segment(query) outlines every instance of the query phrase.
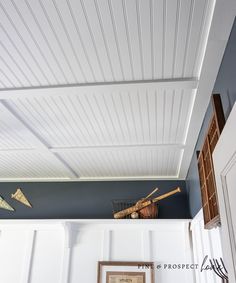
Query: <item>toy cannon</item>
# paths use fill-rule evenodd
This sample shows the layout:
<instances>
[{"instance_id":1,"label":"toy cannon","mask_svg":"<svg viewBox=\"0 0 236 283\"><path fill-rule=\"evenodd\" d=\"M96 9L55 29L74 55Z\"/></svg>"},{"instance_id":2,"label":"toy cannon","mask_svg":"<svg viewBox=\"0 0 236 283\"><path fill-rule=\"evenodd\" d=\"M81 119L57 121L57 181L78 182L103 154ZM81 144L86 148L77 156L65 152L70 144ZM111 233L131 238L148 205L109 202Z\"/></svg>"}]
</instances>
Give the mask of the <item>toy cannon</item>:
<instances>
[{"instance_id":1,"label":"toy cannon","mask_svg":"<svg viewBox=\"0 0 236 283\"><path fill-rule=\"evenodd\" d=\"M145 213L143 209L146 208L146 209L151 208L149 209L154 209L153 207L154 203L155 203L163 199L175 194L182 191L180 189L179 187L176 189L164 194L150 200L148 199L153 193L157 191L157 189L156 188L153 192L143 199L142 199L139 201L134 205L130 207L115 213L114 214L114 218L116 219L120 219L125 217L128 215L141 211L142 209L143 213ZM147 214L150 211L146 211Z\"/></svg>"}]
</instances>

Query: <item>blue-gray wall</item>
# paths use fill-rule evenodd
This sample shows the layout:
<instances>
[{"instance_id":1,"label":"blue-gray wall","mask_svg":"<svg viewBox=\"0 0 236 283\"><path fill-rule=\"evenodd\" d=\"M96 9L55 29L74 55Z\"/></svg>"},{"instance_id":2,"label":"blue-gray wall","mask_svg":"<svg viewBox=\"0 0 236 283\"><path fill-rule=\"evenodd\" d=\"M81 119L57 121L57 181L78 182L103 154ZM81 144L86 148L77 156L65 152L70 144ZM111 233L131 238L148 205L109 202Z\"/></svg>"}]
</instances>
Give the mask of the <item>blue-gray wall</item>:
<instances>
[{"instance_id":1,"label":"blue-gray wall","mask_svg":"<svg viewBox=\"0 0 236 283\"><path fill-rule=\"evenodd\" d=\"M220 93L224 111L226 120L227 119L234 103L236 99L236 22L234 22L233 28L230 37L221 65L215 84L214 88L213 93ZM189 199L189 206L191 218L195 216L201 208L201 203L200 188L197 164L196 151L201 149L210 118L212 114L212 107L211 103L210 103L206 114L204 120L199 136L189 169L188 174L186 179L186 183Z\"/></svg>"},{"instance_id":2,"label":"blue-gray wall","mask_svg":"<svg viewBox=\"0 0 236 283\"><path fill-rule=\"evenodd\" d=\"M47 183L0 183L0 195L15 208L15 212L6 211L0 208L0 219L15 219L24 218L31 219L64 218L90 218L97 219L112 218L112 208L111 199L139 199L145 196L156 187L160 189L156 196L174 189L178 186L182 189L182 192L160 202L159 213L159 218L189 218L188 202L185 184L185 181L121 181L119 182L69 182ZM15 191L18 186L22 187L24 192L34 207L31 209L19 203L10 197Z\"/></svg>"}]
</instances>

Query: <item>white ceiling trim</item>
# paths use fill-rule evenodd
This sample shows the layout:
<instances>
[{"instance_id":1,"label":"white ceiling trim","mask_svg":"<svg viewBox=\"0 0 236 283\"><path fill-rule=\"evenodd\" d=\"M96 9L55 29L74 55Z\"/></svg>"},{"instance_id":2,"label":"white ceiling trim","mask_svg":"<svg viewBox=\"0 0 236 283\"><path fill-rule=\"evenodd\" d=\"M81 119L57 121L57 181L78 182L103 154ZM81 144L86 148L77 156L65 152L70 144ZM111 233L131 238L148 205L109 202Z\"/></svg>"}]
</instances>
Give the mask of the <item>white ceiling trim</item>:
<instances>
[{"instance_id":1,"label":"white ceiling trim","mask_svg":"<svg viewBox=\"0 0 236 283\"><path fill-rule=\"evenodd\" d=\"M31 148L19 149L20 148L10 149L0 149L0 155L5 153L6 154L18 152L24 153L35 152L47 153L49 151L53 153L68 152L73 152L94 151L103 151L110 150L114 151L119 150L133 150L135 151L140 149L145 150L149 149L150 150L160 148L185 149L185 145L183 144L143 144L129 145L125 144L127 145L123 145L95 146L85 146L71 147L49 148L34 148L36 149Z\"/></svg>"},{"instance_id":2,"label":"white ceiling trim","mask_svg":"<svg viewBox=\"0 0 236 283\"><path fill-rule=\"evenodd\" d=\"M198 87L198 80L195 78L180 78L178 79L150 80L144 81L115 82L105 83L75 84L77 85L60 85L43 87L21 88L4 89L0 89L0 99L16 99L24 97L32 97L69 95L77 95L87 93L102 93L110 95L110 93L115 93L131 91L141 91L161 89L188 89L193 90Z\"/></svg>"},{"instance_id":3,"label":"white ceiling trim","mask_svg":"<svg viewBox=\"0 0 236 283\"><path fill-rule=\"evenodd\" d=\"M81 181L79 182L95 181L93 182L100 181L136 181L141 180L139 181L146 180L174 180L185 180L177 177L179 176L176 176L147 176L143 175L145 176L139 176L131 177L133 176L127 177L93 177L85 178L87 177L73 178L66 177L48 178L44 177L40 178L2 178L1 177L0 182L47 182L76 182Z\"/></svg>"},{"instance_id":4,"label":"white ceiling trim","mask_svg":"<svg viewBox=\"0 0 236 283\"><path fill-rule=\"evenodd\" d=\"M114 150L122 150L120 149L127 150L125 149L134 150L144 149L142 150L148 149L165 148L182 149L186 146L183 144L139 144L137 145L121 145L101 146L95 146L77 147L51 148L49 149L53 152L77 152L90 150L88 151L97 151L101 150L102 151L111 149Z\"/></svg>"}]
</instances>

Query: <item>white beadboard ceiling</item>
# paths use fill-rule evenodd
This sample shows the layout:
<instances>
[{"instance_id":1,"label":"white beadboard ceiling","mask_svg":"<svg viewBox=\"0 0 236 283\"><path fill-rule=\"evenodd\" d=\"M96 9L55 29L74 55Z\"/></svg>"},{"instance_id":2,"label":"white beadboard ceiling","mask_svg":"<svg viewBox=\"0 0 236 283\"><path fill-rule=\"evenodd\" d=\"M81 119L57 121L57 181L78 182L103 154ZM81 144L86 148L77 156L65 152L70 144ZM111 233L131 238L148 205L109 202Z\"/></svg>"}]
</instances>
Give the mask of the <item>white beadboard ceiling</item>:
<instances>
[{"instance_id":1,"label":"white beadboard ceiling","mask_svg":"<svg viewBox=\"0 0 236 283\"><path fill-rule=\"evenodd\" d=\"M186 175L199 131L228 38L235 14L235 5L233 1L207 0L38 0L0 0L0 181L31 180L97 180L148 179L184 179Z\"/></svg>"}]
</instances>

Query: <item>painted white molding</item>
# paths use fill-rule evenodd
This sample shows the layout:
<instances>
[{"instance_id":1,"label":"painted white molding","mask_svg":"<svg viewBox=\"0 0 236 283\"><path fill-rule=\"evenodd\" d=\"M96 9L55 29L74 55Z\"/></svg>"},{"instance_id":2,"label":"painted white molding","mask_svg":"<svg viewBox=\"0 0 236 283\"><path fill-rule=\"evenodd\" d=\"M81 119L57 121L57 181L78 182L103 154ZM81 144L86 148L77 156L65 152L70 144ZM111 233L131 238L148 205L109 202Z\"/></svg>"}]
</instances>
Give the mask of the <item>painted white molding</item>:
<instances>
[{"instance_id":1,"label":"painted white molding","mask_svg":"<svg viewBox=\"0 0 236 283\"><path fill-rule=\"evenodd\" d=\"M215 283L220 283L223 281L217 275L210 271L206 271L200 272L202 262L205 256L207 255L211 258L219 259L222 255L221 241L220 234L220 229L219 227L209 230L204 229L204 224L203 213L202 208L191 222L190 231L192 234L193 249L192 247L193 255L193 259L195 264L199 264L198 269L194 271L195 277L195 283L209 283L207 282Z\"/></svg>"},{"instance_id":2,"label":"painted white molding","mask_svg":"<svg viewBox=\"0 0 236 283\"><path fill-rule=\"evenodd\" d=\"M184 239L185 245L184 243L185 248L184 252L185 254L185 258L186 262L190 263L194 262L193 257L192 237L192 236L190 232L190 223L183 223L184 229L183 227L184 233ZM185 274L186 282L195 282L194 272L186 272Z\"/></svg>"},{"instance_id":3,"label":"painted white molding","mask_svg":"<svg viewBox=\"0 0 236 283\"><path fill-rule=\"evenodd\" d=\"M207 232L207 241L209 246L210 254L213 255L214 255L214 249L211 235L211 231L210 230L208 234ZM215 275L214 277L212 273L211 275L212 275L211 281L212 279L212 283L217 283Z\"/></svg>"},{"instance_id":4,"label":"painted white molding","mask_svg":"<svg viewBox=\"0 0 236 283\"><path fill-rule=\"evenodd\" d=\"M71 152L90 151L97 151L102 150L100 151L112 149L113 150L121 150L119 149L128 150L148 149L165 148L170 148L168 147L179 149L183 149L185 145L183 144L166 144L162 143L164 144L148 144L128 145L122 145L96 146L90 146L72 147L52 148L48 149L51 150L53 152Z\"/></svg>"},{"instance_id":5,"label":"painted white molding","mask_svg":"<svg viewBox=\"0 0 236 283\"><path fill-rule=\"evenodd\" d=\"M8 89L0 90L0 99L16 99L20 97L32 97L36 96L38 97L42 96L61 95L77 95L85 93L97 93L101 92L110 94L112 92L120 92L129 90L130 91L152 89L196 89L198 85L198 80L195 78L178 78L176 79L150 80L135 81L123 82L99 83L86 84L68 85L59 85L47 87L24 88L20 88Z\"/></svg>"},{"instance_id":6,"label":"painted white molding","mask_svg":"<svg viewBox=\"0 0 236 283\"><path fill-rule=\"evenodd\" d=\"M197 241L196 232L194 228L191 232L192 232L192 236L193 250L193 259L194 263L196 263L200 262L200 261L197 251ZM200 272L199 274L198 270L194 270L195 280L196 283L200 283Z\"/></svg>"},{"instance_id":7,"label":"painted white molding","mask_svg":"<svg viewBox=\"0 0 236 283\"><path fill-rule=\"evenodd\" d=\"M112 236L112 231L106 229L102 231L103 235L102 236L101 255L101 260L103 261L107 261L111 260L110 256L111 254L111 250L112 244L111 246Z\"/></svg>"},{"instance_id":8,"label":"painted white molding","mask_svg":"<svg viewBox=\"0 0 236 283\"><path fill-rule=\"evenodd\" d=\"M134 180L132 181L145 180L185 180L181 178L180 178L176 175L172 176L142 176L116 177L85 177L71 178L67 177L47 178L0 178L0 183L3 182L24 182L46 182L44 181L51 182L56 182L54 181L61 182L75 182L80 181L78 182L87 181L123 181L128 180L126 181Z\"/></svg>"},{"instance_id":9,"label":"painted white molding","mask_svg":"<svg viewBox=\"0 0 236 283\"><path fill-rule=\"evenodd\" d=\"M67 221L63 223L62 223L64 230L65 242L64 246L65 248L69 248L69 249L73 247L73 239L72 230L73 224L71 222Z\"/></svg>"},{"instance_id":10,"label":"painted white molding","mask_svg":"<svg viewBox=\"0 0 236 283\"><path fill-rule=\"evenodd\" d=\"M21 283L30 283L31 270L32 266L33 259L34 253L34 246L35 242L36 232L35 230L30 230L28 231L27 232L27 244L25 249L24 262L24 268L22 274Z\"/></svg>"},{"instance_id":11,"label":"painted white molding","mask_svg":"<svg viewBox=\"0 0 236 283\"><path fill-rule=\"evenodd\" d=\"M88 282L95 282L97 273L97 262L100 260L116 260L127 261L138 260L153 261L157 262L159 259L165 263L168 259L182 262L185 261L184 252L186 243L184 238L189 236L185 234L190 220L176 219L136 220L129 219L125 220L84 220L77 219L73 220L3 220L0 224L0 229L4 234L4 240L0 239L0 243L10 247L11 239L8 235L15 234L14 239L18 239L19 234L19 243L23 243L27 246L29 243L25 233L26 229L30 231L37 231L37 236L35 239L35 247L33 255L31 277L31 281L48 283L55 282L63 283ZM14 276L12 276L12 265L19 261L16 256L24 257L24 250L21 245L16 244L10 250L12 257L10 261L4 261L5 257L9 255L7 247L0 255L3 280L4 282L13 283L17 282L18 274L22 275L22 269L25 269L23 260L14 270ZM160 274L158 282L169 282L175 280L178 282L191 283L185 279L185 271L176 273L159 270ZM177 247L169 249L169 243L166 238L173 243L172 247ZM31 283L26 281L20 281L20 283ZM72 240L76 238L77 242ZM135 235L139 236L134 239Z\"/></svg>"},{"instance_id":12,"label":"painted white molding","mask_svg":"<svg viewBox=\"0 0 236 283\"><path fill-rule=\"evenodd\" d=\"M142 235L142 255L143 261L150 261L151 259L151 231L149 230L143 230Z\"/></svg>"},{"instance_id":13,"label":"painted white molding","mask_svg":"<svg viewBox=\"0 0 236 283\"><path fill-rule=\"evenodd\" d=\"M136 144L138 145L132 144L126 144L124 145L115 145L87 146L67 147L53 148L55 147L49 148L48 149L48 150L54 153L67 152L75 152L92 151L96 151L111 150L109 149L115 150L119 150L121 149L126 150L148 149L165 148L169 148L184 149L185 145L183 144ZM42 153L46 150L39 148L34 149L30 148L26 148L24 149L20 148L16 148L14 149L0 149L0 155L18 152L24 153L35 152L42 152Z\"/></svg>"},{"instance_id":14,"label":"painted white molding","mask_svg":"<svg viewBox=\"0 0 236 283\"><path fill-rule=\"evenodd\" d=\"M61 281L59 282L64 283L68 283L69 281L70 275L70 271L71 255L71 248L66 248L64 249L63 262L63 266L61 274Z\"/></svg>"},{"instance_id":15,"label":"painted white molding","mask_svg":"<svg viewBox=\"0 0 236 283\"><path fill-rule=\"evenodd\" d=\"M74 243L73 227L73 223L66 221L67 222L63 222L62 225L64 229L64 251L62 268L61 279L61 283L67 283L69 282L70 274L71 259L72 255L72 251Z\"/></svg>"},{"instance_id":16,"label":"painted white molding","mask_svg":"<svg viewBox=\"0 0 236 283\"><path fill-rule=\"evenodd\" d=\"M191 223L192 219L62 219L64 220L58 219L15 219L9 220L5 219L1 219L0 226L0 230L4 229L11 230L25 230L26 228L36 230L60 230L64 229L64 223L68 222L73 225L73 230L83 230L85 226L88 230L90 226L94 227L95 224L97 228L101 228L103 231L103 225L108 225L112 228L114 226L121 229L121 224L126 225L122 228L129 229L136 228L141 225L145 227L145 226L154 225L158 228L159 225L164 227L170 230L182 230L181 223Z\"/></svg>"}]
</instances>

